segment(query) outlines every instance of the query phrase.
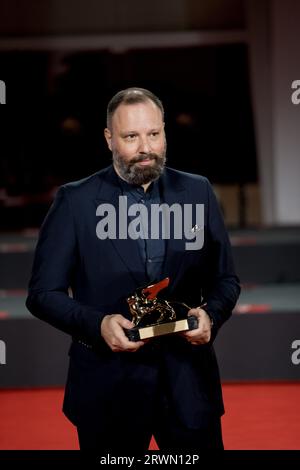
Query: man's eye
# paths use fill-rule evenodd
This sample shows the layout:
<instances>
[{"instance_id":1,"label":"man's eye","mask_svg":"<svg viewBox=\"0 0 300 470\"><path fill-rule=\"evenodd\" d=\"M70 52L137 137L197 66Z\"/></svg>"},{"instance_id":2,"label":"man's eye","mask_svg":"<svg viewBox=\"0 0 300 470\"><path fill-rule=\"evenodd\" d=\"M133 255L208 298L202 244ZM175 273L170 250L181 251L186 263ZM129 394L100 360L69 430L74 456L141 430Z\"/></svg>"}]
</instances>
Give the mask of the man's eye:
<instances>
[{"instance_id":1,"label":"man's eye","mask_svg":"<svg viewBox=\"0 0 300 470\"><path fill-rule=\"evenodd\" d=\"M131 141L135 139L136 135L132 134L125 136L125 140L127 141Z\"/></svg>"},{"instance_id":2,"label":"man's eye","mask_svg":"<svg viewBox=\"0 0 300 470\"><path fill-rule=\"evenodd\" d=\"M157 132L152 132L151 135L151 137L157 137L159 134L159 132L155 131Z\"/></svg>"}]
</instances>

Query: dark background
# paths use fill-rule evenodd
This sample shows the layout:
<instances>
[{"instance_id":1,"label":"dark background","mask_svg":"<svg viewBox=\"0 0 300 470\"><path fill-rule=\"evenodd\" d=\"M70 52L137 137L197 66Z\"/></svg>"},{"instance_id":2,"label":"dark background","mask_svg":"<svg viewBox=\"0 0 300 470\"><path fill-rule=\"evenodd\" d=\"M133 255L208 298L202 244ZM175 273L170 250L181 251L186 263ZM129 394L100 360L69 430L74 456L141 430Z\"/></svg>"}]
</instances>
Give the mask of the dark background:
<instances>
[{"instance_id":1,"label":"dark background","mask_svg":"<svg viewBox=\"0 0 300 470\"><path fill-rule=\"evenodd\" d=\"M166 129L168 145L168 165L186 171L204 174L214 183L223 184L257 182L257 169L249 84L247 46L242 44L216 46L136 50L117 54L106 51L74 52L65 54L56 70L51 68L53 56L52 52L0 52L0 76L7 84L7 101L10 105L1 108L1 144L0 185L8 196L27 196L27 215L23 222L15 214L16 210L5 210L1 222L2 228L15 228L22 224L34 226L40 225L45 208L38 206L47 198L44 194L39 201L28 199L28 195L45 193L65 182L82 178L109 164L112 159L103 137L107 104L112 95L120 89L130 86L148 87L162 99L166 113Z\"/></svg>"}]
</instances>

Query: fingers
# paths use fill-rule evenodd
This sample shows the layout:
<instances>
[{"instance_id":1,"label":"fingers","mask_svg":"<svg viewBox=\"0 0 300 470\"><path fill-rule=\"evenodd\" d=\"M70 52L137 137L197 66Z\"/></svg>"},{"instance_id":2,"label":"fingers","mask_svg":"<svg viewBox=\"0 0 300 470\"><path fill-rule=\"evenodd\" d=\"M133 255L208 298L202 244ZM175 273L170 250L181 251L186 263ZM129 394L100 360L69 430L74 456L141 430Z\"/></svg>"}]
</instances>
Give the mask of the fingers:
<instances>
[{"instance_id":1,"label":"fingers","mask_svg":"<svg viewBox=\"0 0 300 470\"><path fill-rule=\"evenodd\" d=\"M211 337L211 324L210 319L207 314L203 309L199 308L194 308L188 311L188 315L193 315L197 317L198 321L198 328L196 329L187 331L182 333L182 334L189 343L193 345L198 345L205 344L209 342Z\"/></svg>"},{"instance_id":2,"label":"fingers","mask_svg":"<svg viewBox=\"0 0 300 470\"><path fill-rule=\"evenodd\" d=\"M124 328L128 329L134 327L133 323L128 320L120 314L114 314L110 315L106 315L103 319L101 323L101 335L113 352L123 352L121 351L135 352L136 351L145 344L143 341L139 341L135 342L129 341L124 332Z\"/></svg>"},{"instance_id":3,"label":"fingers","mask_svg":"<svg viewBox=\"0 0 300 470\"><path fill-rule=\"evenodd\" d=\"M113 317L117 317L115 319L119 325L123 328L129 329L134 327L134 324L132 322L121 315L117 314L118 315L113 315Z\"/></svg>"}]
</instances>

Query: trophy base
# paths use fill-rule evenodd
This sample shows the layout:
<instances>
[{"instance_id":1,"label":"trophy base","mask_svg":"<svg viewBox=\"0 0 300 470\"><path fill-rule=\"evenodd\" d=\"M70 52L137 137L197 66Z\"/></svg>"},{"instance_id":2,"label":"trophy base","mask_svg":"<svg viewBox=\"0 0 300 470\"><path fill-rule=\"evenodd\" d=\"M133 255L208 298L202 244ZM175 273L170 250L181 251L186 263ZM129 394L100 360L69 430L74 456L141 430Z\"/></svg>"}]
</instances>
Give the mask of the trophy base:
<instances>
[{"instance_id":1,"label":"trophy base","mask_svg":"<svg viewBox=\"0 0 300 470\"><path fill-rule=\"evenodd\" d=\"M195 316L191 315L184 319L153 325L142 327L135 327L131 329L125 329L125 333L130 341L138 341L154 337L175 333L185 331L196 329L198 326L198 320Z\"/></svg>"}]
</instances>

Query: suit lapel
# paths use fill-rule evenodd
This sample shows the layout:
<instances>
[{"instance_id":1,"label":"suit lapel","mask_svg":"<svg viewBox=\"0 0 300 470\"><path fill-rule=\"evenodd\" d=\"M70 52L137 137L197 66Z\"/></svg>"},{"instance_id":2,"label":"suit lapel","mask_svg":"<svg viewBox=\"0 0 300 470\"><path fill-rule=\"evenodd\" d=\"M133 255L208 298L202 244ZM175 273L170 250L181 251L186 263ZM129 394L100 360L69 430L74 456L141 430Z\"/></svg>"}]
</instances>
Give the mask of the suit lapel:
<instances>
[{"instance_id":1,"label":"suit lapel","mask_svg":"<svg viewBox=\"0 0 300 470\"><path fill-rule=\"evenodd\" d=\"M125 239L119 238L119 197L122 196L122 192L118 182L118 179L112 166L107 169L107 172L102 177L101 182L97 196L94 201L96 208L101 204L110 204L115 208L116 220L116 239L109 238L113 247L117 252L120 258L120 261L124 263L134 280L138 286L143 285L145 281L145 267L142 261L137 241L132 239L127 236ZM123 216L127 218L127 214L125 214L125 208L121 208Z\"/></svg>"},{"instance_id":2,"label":"suit lapel","mask_svg":"<svg viewBox=\"0 0 300 470\"><path fill-rule=\"evenodd\" d=\"M116 221L117 237L114 239L110 239L110 241L120 257L120 259L125 265L138 286L142 286L145 281L145 268L140 253L138 243L127 236L127 239L120 239L118 235L119 225L118 221L119 207L119 198L122 194L115 171L112 166L107 168L106 172L101 174L101 181L95 202L96 207L103 203L109 203L115 208L116 214ZM175 239L171 229L171 234L170 238L166 240L166 252L162 272L162 278L166 277L170 277L170 289L172 289L172 285L176 284L176 279L180 273L180 268L185 250L185 241L184 233L180 239ZM170 207L174 204L180 204L183 215L184 212L184 206L187 202L187 189L183 186L179 180L179 175L166 168L163 173L160 179L160 185L162 196L162 201Z\"/></svg>"},{"instance_id":3,"label":"suit lapel","mask_svg":"<svg viewBox=\"0 0 300 470\"><path fill-rule=\"evenodd\" d=\"M176 282L176 278L180 273L180 268L185 250L185 241L183 233L181 239L175 239L171 232L171 238L166 240L166 251L163 269L163 277L170 277L170 290ZM174 204L180 204L183 215L184 205L187 202L187 189L179 182L177 174L165 169L164 173L161 178L163 202L167 204L170 208Z\"/></svg>"}]
</instances>

